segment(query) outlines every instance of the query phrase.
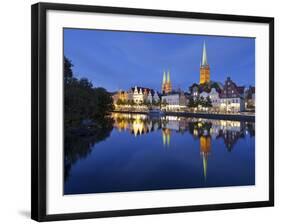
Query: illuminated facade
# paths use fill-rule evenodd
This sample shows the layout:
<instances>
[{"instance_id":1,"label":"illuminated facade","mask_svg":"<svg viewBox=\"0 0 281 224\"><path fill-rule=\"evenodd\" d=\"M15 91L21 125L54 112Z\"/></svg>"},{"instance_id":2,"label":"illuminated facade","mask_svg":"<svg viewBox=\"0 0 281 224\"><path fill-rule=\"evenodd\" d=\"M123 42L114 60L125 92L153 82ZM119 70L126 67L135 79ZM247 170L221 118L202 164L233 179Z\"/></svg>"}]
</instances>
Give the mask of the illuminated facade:
<instances>
[{"instance_id":1,"label":"illuminated facade","mask_svg":"<svg viewBox=\"0 0 281 224\"><path fill-rule=\"evenodd\" d=\"M204 41L203 50L202 59L200 67L200 79L199 83L202 84L204 84L210 82L210 69L209 65L207 61L207 54L205 42Z\"/></svg>"},{"instance_id":2,"label":"illuminated facade","mask_svg":"<svg viewBox=\"0 0 281 224\"><path fill-rule=\"evenodd\" d=\"M186 108L187 102L187 98L184 93L185 92L170 92L172 93L164 94L161 99L162 100L162 104L165 104L165 106L161 107L166 109L164 110L171 110L173 111L178 110L182 110Z\"/></svg>"},{"instance_id":3,"label":"illuminated facade","mask_svg":"<svg viewBox=\"0 0 281 224\"><path fill-rule=\"evenodd\" d=\"M147 101L150 103L154 102L153 101L153 97L151 93L151 91L149 91L149 93L147 97Z\"/></svg>"},{"instance_id":4,"label":"illuminated facade","mask_svg":"<svg viewBox=\"0 0 281 224\"><path fill-rule=\"evenodd\" d=\"M251 86L250 85L246 92L245 101L246 101L245 103L245 107L250 110L253 110L255 107L255 87Z\"/></svg>"},{"instance_id":5,"label":"illuminated facade","mask_svg":"<svg viewBox=\"0 0 281 224\"><path fill-rule=\"evenodd\" d=\"M199 96L204 98L205 100L209 97L211 101L212 105L211 110L213 111L217 111L217 113L220 109L220 102L221 104L219 93L215 88L212 88L210 92L206 92L204 91L199 94Z\"/></svg>"},{"instance_id":6,"label":"illuminated facade","mask_svg":"<svg viewBox=\"0 0 281 224\"><path fill-rule=\"evenodd\" d=\"M160 100L160 98L157 92L154 92L153 99L157 104Z\"/></svg>"},{"instance_id":7,"label":"illuminated facade","mask_svg":"<svg viewBox=\"0 0 281 224\"><path fill-rule=\"evenodd\" d=\"M154 103L152 102L158 103L160 100L160 98L157 92L155 92L155 90L153 95L153 91L149 91L147 98L147 102L150 103Z\"/></svg>"},{"instance_id":8,"label":"illuminated facade","mask_svg":"<svg viewBox=\"0 0 281 224\"><path fill-rule=\"evenodd\" d=\"M150 97L155 95L155 93L153 89L142 87L136 86L132 88L131 89L129 92L128 98L132 99L136 104L141 104L145 102L145 101L149 101L153 99L154 98L150 98Z\"/></svg>"},{"instance_id":9,"label":"illuminated facade","mask_svg":"<svg viewBox=\"0 0 281 224\"><path fill-rule=\"evenodd\" d=\"M218 91L214 88L212 88L210 93L209 94L210 99L211 99L213 110L215 111L219 110L220 103L220 99Z\"/></svg>"},{"instance_id":10,"label":"illuminated facade","mask_svg":"<svg viewBox=\"0 0 281 224\"><path fill-rule=\"evenodd\" d=\"M190 92L191 96L194 100L199 97L200 92L199 91L199 85L195 83L191 86L190 87Z\"/></svg>"},{"instance_id":11,"label":"illuminated facade","mask_svg":"<svg viewBox=\"0 0 281 224\"><path fill-rule=\"evenodd\" d=\"M235 113L240 112L245 110L244 90L244 87L242 86L240 87L235 84L230 78L231 77L227 77L224 87L220 96L220 111L222 112L231 113Z\"/></svg>"},{"instance_id":12,"label":"illuminated facade","mask_svg":"<svg viewBox=\"0 0 281 224\"><path fill-rule=\"evenodd\" d=\"M130 98L127 97L129 97L128 93L125 91L119 90L118 92L112 95L114 105L115 104L116 104L118 100L121 101L125 102L126 101Z\"/></svg>"}]
</instances>

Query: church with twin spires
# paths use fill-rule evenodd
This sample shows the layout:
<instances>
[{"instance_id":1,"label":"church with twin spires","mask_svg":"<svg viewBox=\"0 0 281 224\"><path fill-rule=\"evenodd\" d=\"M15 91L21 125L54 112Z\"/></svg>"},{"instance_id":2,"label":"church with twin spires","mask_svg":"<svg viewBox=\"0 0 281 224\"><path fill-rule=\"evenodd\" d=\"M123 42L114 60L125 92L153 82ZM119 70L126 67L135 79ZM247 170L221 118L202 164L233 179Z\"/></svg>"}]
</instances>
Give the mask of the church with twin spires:
<instances>
[{"instance_id":1,"label":"church with twin spires","mask_svg":"<svg viewBox=\"0 0 281 224\"><path fill-rule=\"evenodd\" d=\"M167 94L171 92L172 90L172 86L170 76L170 72L168 69L167 73L165 70L163 73L162 89L162 93L165 94Z\"/></svg>"}]
</instances>

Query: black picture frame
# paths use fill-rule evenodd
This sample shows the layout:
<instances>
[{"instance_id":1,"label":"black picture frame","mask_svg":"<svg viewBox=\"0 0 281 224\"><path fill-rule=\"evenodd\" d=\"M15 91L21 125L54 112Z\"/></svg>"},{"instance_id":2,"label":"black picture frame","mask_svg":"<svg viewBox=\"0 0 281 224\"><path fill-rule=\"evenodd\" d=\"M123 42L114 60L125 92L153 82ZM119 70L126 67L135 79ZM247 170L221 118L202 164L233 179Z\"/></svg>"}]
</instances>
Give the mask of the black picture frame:
<instances>
[{"instance_id":1,"label":"black picture frame","mask_svg":"<svg viewBox=\"0 0 281 224\"><path fill-rule=\"evenodd\" d=\"M31 179L31 218L37 221L48 221L78 219L125 216L155 214L215 210L261 207L274 206L274 18L268 17L260 17L233 15L188 12L129 8L110 7L68 4L42 3L32 4L32 17L31 21L32 29L32 44L31 55L32 63L31 67L32 77L32 132ZM269 201L264 201L204 205L188 206L166 207L137 209L78 213L46 215L46 130L47 126L46 115L46 34L46 12L49 10L57 10L81 12L95 12L116 14L166 17L202 19L210 20L244 22L264 23L269 25L269 122Z\"/></svg>"}]
</instances>

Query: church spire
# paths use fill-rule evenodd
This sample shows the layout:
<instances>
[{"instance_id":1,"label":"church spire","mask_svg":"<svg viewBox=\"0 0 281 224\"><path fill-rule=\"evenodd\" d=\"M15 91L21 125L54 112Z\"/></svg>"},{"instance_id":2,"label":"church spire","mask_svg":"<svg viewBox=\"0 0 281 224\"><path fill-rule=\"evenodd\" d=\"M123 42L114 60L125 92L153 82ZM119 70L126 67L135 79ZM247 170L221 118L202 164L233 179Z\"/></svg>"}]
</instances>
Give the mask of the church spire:
<instances>
[{"instance_id":1,"label":"church spire","mask_svg":"<svg viewBox=\"0 0 281 224\"><path fill-rule=\"evenodd\" d=\"M201 66L207 66L208 65L207 58L207 54L205 40L203 46L202 62Z\"/></svg>"},{"instance_id":2,"label":"church spire","mask_svg":"<svg viewBox=\"0 0 281 224\"><path fill-rule=\"evenodd\" d=\"M170 83L170 71L168 69L167 76L167 83Z\"/></svg>"},{"instance_id":3,"label":"church spire","mask_svg":"<svg viewBox=\"0 0 281 224\"><path fill-rule=\"evenodd\" d=\"M166 72L164 70L163 75L163 80L162 84L164 85L166 82Z\"/></svg>"}]
</instances>

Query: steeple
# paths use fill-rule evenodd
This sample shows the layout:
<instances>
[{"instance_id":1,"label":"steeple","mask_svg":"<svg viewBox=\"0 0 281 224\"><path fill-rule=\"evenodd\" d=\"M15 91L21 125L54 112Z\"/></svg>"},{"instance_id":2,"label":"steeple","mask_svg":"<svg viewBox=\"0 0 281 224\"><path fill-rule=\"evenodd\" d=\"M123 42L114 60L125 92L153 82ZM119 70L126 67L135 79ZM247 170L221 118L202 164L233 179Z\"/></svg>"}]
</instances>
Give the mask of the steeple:
<instances>
[{"instance_id":1,"label":"steeple","mask_svg":"<svg viewBox=\"0 0 281 224\"><path fill-rule=\"evenodd\" d=\"M207 66L208 65L207 58L207 54L205 41L204 40L203 48L202 61L201 66Z\"/></svg>"},{"instance_id":2,"label":"steeple","mask_svg":"<svg viewBox=\"0 0 281 224\"><path fill-rule=\"evenodd\" d=\"M162 132L162 136L163 144L164 148L169 148L170 144L171 137L171 133L170 129L163 129Z\"/></svg>"},{"instance_id":3,"label":"steeple","mask_svg":"<svg viewBox=\"0 0 281 224\"><path fill-rule=\"evenodd\" d=\"M164 70L163 75L163 80L162 84L164 85L166 82L166 72Z\"/></svg>"},{"instance_id":4,"label":"steeple","mask_svg":"<svg viewBox=\"0 0 281 224\"><path fill-rule=\"evenodd\" d=\"M168 69L167 76L167 83L170 83L170 71Z\"/></svg>"}]
</instances>

